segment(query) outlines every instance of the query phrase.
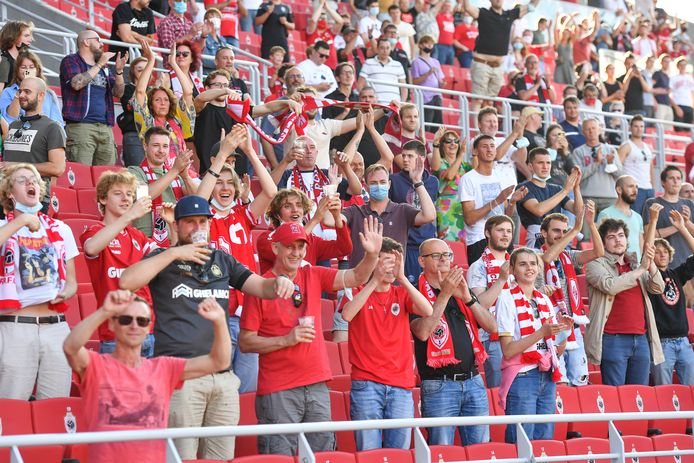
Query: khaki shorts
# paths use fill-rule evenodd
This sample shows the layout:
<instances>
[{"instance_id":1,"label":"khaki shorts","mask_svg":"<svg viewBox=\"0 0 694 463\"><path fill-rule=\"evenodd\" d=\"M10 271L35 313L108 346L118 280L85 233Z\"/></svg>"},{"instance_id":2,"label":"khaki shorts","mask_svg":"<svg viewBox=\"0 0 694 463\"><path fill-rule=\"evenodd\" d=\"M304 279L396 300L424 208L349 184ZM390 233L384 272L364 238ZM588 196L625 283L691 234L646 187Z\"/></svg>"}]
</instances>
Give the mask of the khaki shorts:
<instances>
[{"instance_id":1,"label":"khaki shorts","mask_svg":"<svg viewBox=\"0 0 694 463\"><path fill-rule=\"evenodd\" d=\"M498 96L500 90L503 84L503 72L501 66L494 68L487 64L476 61L473 61L471 68L472 93L487 96L494 97Z\"/></svg>"}]
</instances>

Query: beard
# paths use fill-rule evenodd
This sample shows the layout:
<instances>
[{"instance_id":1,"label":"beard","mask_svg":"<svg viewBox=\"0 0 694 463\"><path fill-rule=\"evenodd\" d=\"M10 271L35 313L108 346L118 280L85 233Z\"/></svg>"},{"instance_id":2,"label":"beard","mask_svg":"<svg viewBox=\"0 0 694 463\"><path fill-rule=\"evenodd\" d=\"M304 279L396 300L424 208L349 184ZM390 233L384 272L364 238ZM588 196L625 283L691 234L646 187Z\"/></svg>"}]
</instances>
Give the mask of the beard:
<instances>
[{"instance_id":1,"label":"beard","mask_svg":"<svg viewBox=\"0 0 694 463\"><path fill-rule=\"evenodd\" d=\"M623 191L620 195L621 200L630 205L634 204L636 202L637 196L638 195L630 195Z\"/></svg>"},{"instance_id":2,"label":"beard","mask_svg":"<svg viewBox=\"0 0 694 463\"><path fill-rule=\"evenodd\" d=\"M507 250L507 246L502 245L499 241L493 240L489 242L489 246L492 250L497 251L505 251Z\"/></svg>"},{"instance_id":3,"label":"beard","mask_svg":"<svg viewBox=\"0 0 694 463\"><path fill-rule=\"evenodd\" d=\"M99 61L103 54L103 50L98 48L96 49L92 48L93 58L94 56L94 61L97 62Z\"/></svg>"},{"instance_id":4,"label":"beard","mask_svg":"<svg viewBox=\"0 0 694 463\"><path fill-rule=\"evenodd\" d=\"M20 102L20 108L26 112L32 112L36 110L38 106L38 98L33 99L35 100L28 100L22 105Z\"/></svg>"}]
</instances>

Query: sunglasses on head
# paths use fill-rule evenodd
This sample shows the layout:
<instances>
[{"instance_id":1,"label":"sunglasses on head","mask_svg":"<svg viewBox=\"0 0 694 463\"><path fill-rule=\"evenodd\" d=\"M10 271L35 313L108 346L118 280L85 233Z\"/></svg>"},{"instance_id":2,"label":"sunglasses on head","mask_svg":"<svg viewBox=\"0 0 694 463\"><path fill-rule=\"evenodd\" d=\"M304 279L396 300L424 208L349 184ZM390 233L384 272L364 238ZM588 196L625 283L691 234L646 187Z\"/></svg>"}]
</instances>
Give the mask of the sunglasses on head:
<instances>
[{"instance_id":1,"label":"sunglasses on head","mask_svg":"<svg viewBox=\"0 0 694 463\"><path fill-rule=\"evenodd\" d=\"M292 301L295 308L299 308L302 304L303 300L301 292L299 287L296 283L294 286L294 291L292 297Z\"/></svg>"},{"instance_id":2,"label":"sunglasses on head","mask_svg":"<svg viewBox=\"0 0 694 463\"><path fill-rule=\"evenodd\" d=\"M186 57L190 56L190 52L180 51L178 53L177 51L175 57Z\"/></svg>"},{"instance_id":3,"label":"sunglasses on head","mask_svg":"<svg viewBox=\"0 0 694 463\"><path fill-rule=\"evenodd\" d=\"M30 121L26 121L21 127L21 128L15 131L14 134L14 138L19 138L23 135L23 131L25 131L31 128L31 123Z\"/></svg>"},{"instance_id":4,"label":"sunglasses on head","mask_svg":"<svg viewBox=\"0 0 694 463\"><path fill-rule=\"evenodd\" d=\"M124 326L128 326L132 324L133 320L136 320L137 325L143 328L149 326L150 322L150 318L146 317L140 317L142 316L135 317L128 315L122 315L114 317L113 316L113 320L117 321L119 325Z\"/></svg>"}]
</instances>

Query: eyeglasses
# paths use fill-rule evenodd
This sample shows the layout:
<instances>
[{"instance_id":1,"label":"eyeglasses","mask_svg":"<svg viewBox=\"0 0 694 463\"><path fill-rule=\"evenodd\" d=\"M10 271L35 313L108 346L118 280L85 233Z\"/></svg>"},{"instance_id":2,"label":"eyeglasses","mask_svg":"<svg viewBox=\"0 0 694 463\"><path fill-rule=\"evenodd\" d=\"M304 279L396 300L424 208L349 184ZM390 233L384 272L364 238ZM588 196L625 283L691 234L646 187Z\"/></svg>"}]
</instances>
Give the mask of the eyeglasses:
<instances>
[{"instance_id":1,"label":"eyeglasses","mask_svg":"<svg viewBox=\"0 0 694 463\"><path fill-rule=\"evenodd\" d=\"M296 283L294 286L294 291L292 297L292 301L295 308L299 308L302 304L303 300L301 292L299 287Z\"/></svg>"},{"instance_id":2,"label":"eyeglasses","mask_svg":"<svg viewBox=\"0 0 694 463\"><path fill-rule=\"evenodd\" d=\"M31 128L31 123L30 121L26 121L21 127L21 128L15 131L14 134L14 138L19 138L23 135L23 131L25 131Z\"/></svg>"},{"instance_id":3,"label":"eyeglasses","mask_svg":"<svg viewBox=\"0 0 694 463\"><path fill-rule=\"evenodd\" d=\"M422 255L423 258L430 257L435 260L439 260L443 259L448 260L452 259L454 253L450 252L445 252L441 253L435 252L436 253L431 253L426 255Z\"/></svg>"},{"instance_id":4,"label":"eyeglasses","mask_svg":"<svg viewBox=\"0 0 694 463\"><path fill-rule=\"evenodd\" d=\"M182 52L178 51L180 52L176 52L175 56L178 57L182 57L186 58L190 56L190 52Z\"/></svg>"},{"instance_id":5,"label":"eyeglasses","mask_svg":"<svg viewBox=\"0 0 694 463\"><path fill-rule=\"evenodd\" d=\"M323 54L319 53L318 56L323 59L328 59L330 55L328 54Z\"/></svg>"},{"instance_id":6,"label":"eyeglasses","mask_svg":"<svg viewBox=\"0 0 694 463\"><path fill-rule=\"evenodd\" d=\"M84 41L91 40L97 40L95 41L99 42L101 41L100 37L96 36L92 37L89 37L83 40L86 40Z\"/></svg>"},{"instance_id":7,"label":"eyeglasses","mask_svg":"<svg viewBox=\"0 0 694 463\"><path fill-rule=\"evenodd\" d=\"M25 185L28 183L35 184L33 185L38 185L39 182L37 178L33 177L21 176L14 179L14 183L20 185Z\"/></svg>"},{"instance_id":8,"label":"eyeglasses","mask_svg":"<svg viewBox=\"0 0 694 463\"><path fill-rule=\"evenodd\" d=\"M113 317L113 320L117 321L119 325L124 326L128 326L132 324L133 320L135 320L138 326L144 328L149 326L151 320L147 317L140 317L142 316L135 317L128 315L121 315L119 316Z\"/></svg>"},{"instance_id":9,"label":"eyeglasses","mask_svg":"<svg viewBox=\"0 0 694 463\"><path fill-rule=\"evenodd\" d=\"M444 139L442 142L445 144L458 144L461 142L457 139Z\"/></svg>"}]
</instances>

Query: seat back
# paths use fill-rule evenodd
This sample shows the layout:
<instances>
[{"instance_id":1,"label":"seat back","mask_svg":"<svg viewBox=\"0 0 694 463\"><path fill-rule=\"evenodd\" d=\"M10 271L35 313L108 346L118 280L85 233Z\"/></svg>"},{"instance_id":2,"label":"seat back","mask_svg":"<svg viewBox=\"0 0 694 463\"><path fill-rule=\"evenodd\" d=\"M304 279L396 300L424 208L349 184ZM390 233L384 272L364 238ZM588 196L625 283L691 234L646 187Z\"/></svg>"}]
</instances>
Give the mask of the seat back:
<instances>
[{"instance_id":1,"label":"seat back","mask_svg":"<svg viewBox=\"0 0 694 463\"><path fill-rule=\"evenodd\" d=\"M348 406L349 402L349 392L330 391L331 421L349 421L350 418ZM336 433L337 450L344 452L356 452L356 444L354 434L352 431L341 431Z\"/></svg>"},{"instance_id":2,"label":"seat back","mask_svg":"<svg viewBox=\"0 0 694 463\"><path fill-rule=\"evenodd\" d=\"M76 191L69 188L55 185L51 189L49 215L59 218L61 213L79 213Z\"/></svg>"},{"instance_id":3,"label":"seat back","mask_svg":"<svg viewBox=\"0 0 694 463\"><path fill-rule=\"evenodd\" d=\"M340 375L344 374L342 368L338 344L330 341L325 341L324 345L325 344L331 371L333 375Z\"/></svg>"},{"instance_id":4,"label":"seat back","mask_svg":"<svg viewBox=\"0 0 694 463\"><path fill-rule=\"evenodd\" d=\"M498 388L487 388L489 411L489 415L496 416L503 416L506 414L499 404ZM505 435L506 425L503 424L499 425L490 425L490 441L494 442L505 443Z\"/></svg>"},{"instance_id":5,"label":"seat back","mask_svg":"<svg viewBox=\"0 0 694 463\"><path fill-rule=\"evenodd\" d=\"M574 455L591 454L610 453L610 447L608 439L603 439L587 437L588 438L578 438L565 441L565 444L567 455ZM611 463L609 459L598 459L596 460L588 459L595 463Z\"/></svg>"},{"instance_id":6,"label":"seat back","mask_svg":"<svg viewBox=\"0 0 694 463\"><path fill-rule=\"evenodd\" d=\"M355 455L352 453L335 451L333 452L318 452L314 454L316 463L355 463Z\"/></svg>"},{"instance_id":7,"label":"seat back","mask_svg":"<svg viewBox=\"0 0 694 463\"><path fill-rule=\"evenodd\" d=\"M239 393L239 406L240 412L239 425L256 425L258 422L255 410L255 392ZM257 436L237 436L235 443L235 456L241 457L258 454L257 440Z\"/></svg>"},{"instance_id":8,"label":"seat back","mask_svg":"<svg viewBox=\"0 0 694 463\"><path fill-rule=\"evenodd\" d=\"M64 433L85 431L86 425L82 411L82 399L77 397L68 397L64 398L55 398L39 400L31 402L31 411L33 422L33 428L34 432L39 434L48 433Z\"/></svg>"},{"instance_id":9,"label":"seat back","mask_svg":"<svg viewBox=\"0 0 694 463\"><path fill-rule=\"evenodd\" d=\"M554 456L562 456L566 455L566 449L563 441L557 440L535 440L531 442L533 449L533 454L535 457Z\"/></svg>"},{"instance_id":10,"label":"seat back","mask_svg":"<svg viewBox=\"0 0 694 463\"><path fill-rule=\"evenodd\" d=\"M430 445L431 459L431 463L443 463L455 461L467 461L467 454L464 447L456 445Z\"/></svg>"},{"instance_id":11,"label":"seat back","mask_svg":"<svg viewBox=\"0 0 694 463\"><path fill-rule=\"evenodd\" d=\"M622 385L617 388L621 408L623 412L658 412L658 406L655 392L652 387L639 385ZM635 421L620 421L614 423L623 436L629 435L647 436L648 432L648 423L645 419Z\"/></svg>"},{"instance_id":12,"label":"seat back","mask_svg":"<svg viewBox=\"0 0 694 463\"><path fill-rule=\"evenodd\" d=\"M22 400L6 399L0 399L0 422L2 425L2 435L33 434L32 416L31 411L30 402Z\"/></svg>"},{"instance_id":13,"label":"seat back","mask_svg":"<svg viewBox=\"0 0 694 463\"><path fill-rule=\"evenodd\" d=\"M580 413L580 407L578 403L578 396L576 390L577 388L562 385L558 385L556 388L556 403L555 414L565 414ZM558 440L562 440L566 439L569 426L568 422L560 422L554 424L554 439Z\"/></svg>"},{"instance_id":14,"label":"seat back","mask_svg":"<svg viewBox=\"0 0 694 463\"><path fill-rule=\"evenodd\" d=\"M669 411L694 410L694 405L690 388L684 385L670 384L672 385L662 385L654 387L658 405L660 411ZM651 427L658 428L664 433L685 434L689 424L684 418L680 420L655 420L651 423Z\"/></svg>"},{"instance_id":15,"label":"seat back","mask_svg":"<svg viewBox=\"0 0 694 463\"><path fill-rule=\"evenodd\" d=\"M356 463L414 463L412 455L409 450L386 448L381 449L376 449L359 452L356 453Z\"/></svg>"},{"instance_id":16,"label":"seat back","mask_svg":"<svg viewBox=\"0 0 694 463\"><path fill-rule=\"evenodd\" d=\"M124 169L122 166L112 165L103 165L99 166L91 166L91 176L93 185L96 186L100 177L104 172L109 171L117 172Z\"/></svg>"},{"instance_id":17,"label":"seat back","mask_svg":"<svg viewBox=\"0 0 694 463\"><path fill-rule=\"evenodd\" d=\"M664 435L653 436L652 438L654 450L690 450L694 448L691 435L681 434L662 434ZM683 463L694 463L694 455L689 455L685 456L680 456L678 460L670 456L664 456L655 458L657 463L670 463L674 462Z\"/></svg>"},{"instance_id":18,"label":"seat back","mask_svg":"<svg viewBox=\"0 0 694 463\"><path fill-rule=\"evenodd\" d=\"M468 459L469 460L486 460L508 458L517 458L517 447L513 444L490 442L489 443L485 443L469 445L465 447Z\"/></svg>"},{"instance_id":19,"label":"seat back","mask_svg":"<svg viewBox=\"0 0 694 463\"><path fill-rule=\"evenodd\" d=\"M92 180L91 167L83 164L68 161L63 175L57 178L57 185L73 189L90 188L94 187Z\"/></svg>"},{"instance_id":20,"label":"seat back","mask_svg":"<svg viewBox=\"0 0 694 463\"><path fill-rule=\"evenodd\" d=\"M604 385L589 385L578 388L577 392L582 413L607 413L620 412L619 399L616 387ZM608 438L608 426L606 421L600 422L591 422L571 423L569 426L569 431L573 431L580 432L582 437Z\"/></svg>"},{"instance_id":21,"label":"seat back","mask_svg":"<svg viewBox=\"0 0 694 463\"><path fill-rule=\"evenodd\" d=\"M653 451L653 442L651 438L642 436L623 436L624 446L625 453L634 451L643 452ZM656 457L638 457L638 463L656 463ZM628 456L625 461L633 461Z\"/></svg>"},{"instance_id":22,"label":"seat back","mask_svg":"<svg viewBox=\"0 0 694 463\"><path fill-rule=\"evenodd\" d=\"M290 456L280 455L255 455L251 456L246 456L238 458L233 459L231 463L293 463L295 462L294 458Z\"/></svg>"},{"instance_id":23,"label":"seat back","mask_svg":"<svg viewBox=\"0 0 694 463\"><path fill-rule=\"evenodd\" d=\"M100 219L102 216L98 206L96 194L96 188L85 188L77 191L77 199L80 213L87 214L94 217L96 219Z\"/></svg>"},{"instance_id":24,"label":"seat back","mask_svg":"<svg viewBox=\"0 0 694 463\"><path fill-rule=\"evenodd\" d=\"M93 219L75 218L71 218L69 219L64 219L64 223L72 230L75 240L79 250L82 251L82 247L80 237L88 228L101 222Z\"/></svg>"}]
</instances>

